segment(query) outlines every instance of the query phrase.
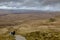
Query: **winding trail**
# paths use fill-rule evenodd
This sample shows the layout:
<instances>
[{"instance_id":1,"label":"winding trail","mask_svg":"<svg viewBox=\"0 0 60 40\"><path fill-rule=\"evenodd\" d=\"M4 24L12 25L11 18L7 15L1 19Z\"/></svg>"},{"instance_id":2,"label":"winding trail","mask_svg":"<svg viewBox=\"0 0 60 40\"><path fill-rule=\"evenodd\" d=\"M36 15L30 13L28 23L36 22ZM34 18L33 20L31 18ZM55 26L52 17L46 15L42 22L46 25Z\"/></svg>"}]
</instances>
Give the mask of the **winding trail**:
<instances>
[{"instance_id":1,"label":"winding trail","mask_svg":"<svg viewBox=\"0 0 60 40\"><path fill-rule=\"evenodd\" d=\"M26 40L26 38L20 35L15 35L15 39L18 40Z\"/></svg>"}]
</instances>

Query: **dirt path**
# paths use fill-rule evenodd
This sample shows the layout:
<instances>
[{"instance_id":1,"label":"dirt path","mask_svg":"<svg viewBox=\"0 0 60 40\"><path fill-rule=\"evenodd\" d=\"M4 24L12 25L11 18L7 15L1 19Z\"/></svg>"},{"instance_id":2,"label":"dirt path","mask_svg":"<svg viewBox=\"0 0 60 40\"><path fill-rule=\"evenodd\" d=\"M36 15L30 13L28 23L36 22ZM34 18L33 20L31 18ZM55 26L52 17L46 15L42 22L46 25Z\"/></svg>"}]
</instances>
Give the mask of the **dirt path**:
<instances>
[{"instance_id":1,"label":"dirt path","mask_svg":"<svg viewBox=\"0 0 60 40\"><path fill-rule=\"evenodd\" d=\"M15 39L18 40L26 40L25 37L24 37L20 35L15 35Z\"/></svg>"}]
</instances>

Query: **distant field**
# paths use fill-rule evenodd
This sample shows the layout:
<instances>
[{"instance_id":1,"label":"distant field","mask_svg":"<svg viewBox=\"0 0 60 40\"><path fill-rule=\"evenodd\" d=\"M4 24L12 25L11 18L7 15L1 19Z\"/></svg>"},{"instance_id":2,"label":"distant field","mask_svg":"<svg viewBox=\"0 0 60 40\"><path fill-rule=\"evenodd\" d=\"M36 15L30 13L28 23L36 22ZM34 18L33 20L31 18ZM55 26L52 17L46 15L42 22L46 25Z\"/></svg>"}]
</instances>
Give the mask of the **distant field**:
<instances>
[{"instance_id":1,"label":"distant field","mask_svg":"<svg viewBox=\"0 0 60 40\"><path fill-rule=\"evenodd\" d=\"M3 14L2 13L0 14L0 35L3 35L4 34L3 38L5 36L5 33L7 37L9 36L9 32L10 32L14 30L16 31L16 34L23 35L23 36L27 37L28 40L30 39L30 36L29 35L31 35L31 34L36 34L37 35L36 32L38 32L40 36L41 35L43 37L40 33L41 32L45 33L45 32L48 32L48 35L50 31L52 33L51 31L53 31L54 33L57 32L58 35L58 32L60 32L60 12L54 12L53 13L51 12L51 13L47 12L44 13L42 12L40 13L38 12L38 13L20 13L20 14L19 13L11 13L11 14L10 13L8 14L8 13L5 14L5 13ZM34 38L34 35L31 36ZM41 38L41 40L45 40ZM31 40L35 40L35 39L31 39ZM38 40L40 40L39 37ZM1 40L4 40L4 39L1 39ZM53 35L54 38L55 36ZM27 36L26 34L28 34ZM2 36L0 38L2 38ZM47 38L46 40L48 40ZM60 35L60 34L59 34ZM8 35L8 36L7 36ZM29 37L28 36L29 36ZM59 37L59 36L58 37ZM11 39L12 40L12 39ZM37 40L37 39L36 39ZM51 39L52 40L52 39ZM54 39L53 39L54 40ZM56 39L57 40L57 39ZM60 40L60 39L59 40Z\"/></svg>"}]
</instances>

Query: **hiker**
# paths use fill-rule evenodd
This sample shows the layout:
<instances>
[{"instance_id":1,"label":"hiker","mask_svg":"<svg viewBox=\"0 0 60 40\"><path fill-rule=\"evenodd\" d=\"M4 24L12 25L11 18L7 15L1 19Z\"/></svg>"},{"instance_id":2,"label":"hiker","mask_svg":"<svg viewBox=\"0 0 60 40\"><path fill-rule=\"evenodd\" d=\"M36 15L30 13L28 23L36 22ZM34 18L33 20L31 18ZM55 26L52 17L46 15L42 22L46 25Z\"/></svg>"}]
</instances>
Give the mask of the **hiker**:
<instances>
[{"instance_id":1,"label":"hiker","mask_svg":"<svg viewBox=\"0 0 60 40\"><path fill-rule=\"evenodd\" d=\"M13 31L11 32L9 33L14 36L15 35L15 31Z\"/></svg>"}]
</instances>

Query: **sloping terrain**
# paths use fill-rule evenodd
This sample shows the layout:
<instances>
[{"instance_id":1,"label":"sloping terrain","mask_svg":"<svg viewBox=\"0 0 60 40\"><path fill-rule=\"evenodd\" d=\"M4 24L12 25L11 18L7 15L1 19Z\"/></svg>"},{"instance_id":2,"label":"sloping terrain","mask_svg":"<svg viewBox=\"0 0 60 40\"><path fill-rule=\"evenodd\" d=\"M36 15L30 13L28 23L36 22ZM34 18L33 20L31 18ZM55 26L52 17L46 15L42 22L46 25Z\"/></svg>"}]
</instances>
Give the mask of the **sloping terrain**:
<instances>
[{"instance_id":1,"label":"sloping terrain","mask_svg":"<svg viewBox=\"0 0 60 40\"><path fill-rule=\"evenodd\" d=\"M2 34L6 35L6 39L10 34L9 33L14 30L16 31L16 34L22 35L26 37L28 36L26 34L30 34L29 33L38 31L43 32L50 32L48 31L60 32L60 12L39 12L41 13L37 12L39 13L19 13L21 14L17 13L13 13L9 14L11 13L4 15L6 14L1 14L0 19L0 32L1 30L0 35L4 35ZM5 40L1 38L5 37L3 36L0 37L2 40ZM11 40L13 39L12 37ZM33 36L32 35L32 37L33 37ZM28 37L28 38L29 38L30 37Z\"/></svg>"}]
</instances>

